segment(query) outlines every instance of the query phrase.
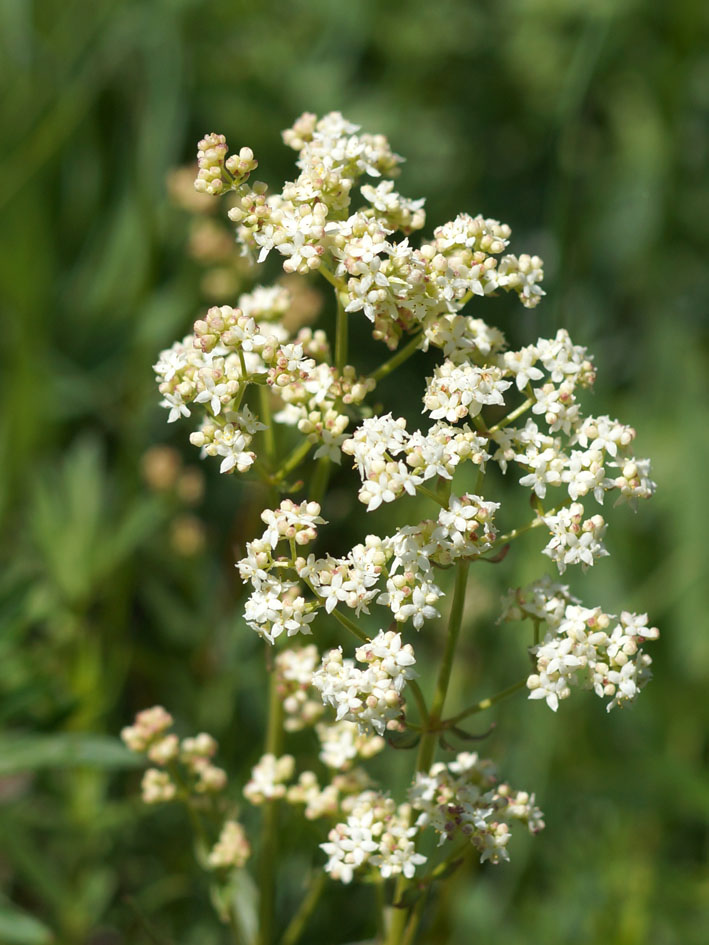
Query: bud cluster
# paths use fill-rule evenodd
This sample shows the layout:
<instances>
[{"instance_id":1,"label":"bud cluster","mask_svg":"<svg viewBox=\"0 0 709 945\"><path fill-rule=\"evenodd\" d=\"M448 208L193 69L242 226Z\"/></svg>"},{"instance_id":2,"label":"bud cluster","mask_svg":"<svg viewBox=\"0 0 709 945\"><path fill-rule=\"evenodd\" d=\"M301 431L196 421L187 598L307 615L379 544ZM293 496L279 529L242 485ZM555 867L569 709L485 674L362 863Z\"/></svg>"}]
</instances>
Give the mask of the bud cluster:
<instances>
[{"instance_id":1,"label":"bud cluster","mask_svg":"<svg viewBox=\"0 0 709 945\"><path fill-rule=\"evenodd\" d=\"M450 839L468 839L480 853L480 860L495 863L509 859L506 847L510 838L510 825L512 821L519 821L527 826L531 833L536 833L544 827L541 811L535 806L535 795L512 790L507 784L498 784L495 768L490 761L479 759L478 754L465 752L458 755L454 762L434 764L428 772L419 772L409 792L409 799L413 810L421 812L415 824L420 827L431 826L439 836L439 845Z\"/></svg>"},{"instance_id":2,"label":"bud cluster","mask_svg":"<svg viewBox=\"0 0 709 945\"><path fill-rule=\"evenodd\" d=\"M227 783L226 771L211 762L218 748L216 741L207 732L180 740L176 734L166 732L173 724L173 718L162 706L156 706L138 713L133 725L122 729L121 737L129 748L138 753L145 754L149 761L165 770L148 768L143 779L143 798L146 803L157 803L171 800L177 796L178 788L187 796L213 794L223 791Z\"/></svg>"},{"instance_id":3,"label":"bud cluster","mask_svg":"<svg viewBox=\"0 0 709 945\"><path fill-rule=\"evenodd\" d=\"M392 631L380 631L375 638L355 651L356 660L368 666L362 671L353 660L343 658L341 647L324 654L320 669L313 674L312 683L320 691L323 702L335 707L338 722L343 719L356 722L363 732L368 732L371 726L380 736L387 730L404 730L404 702L402 691L406 682L417 675L411 667L416 663L411 644L402 645L401 635Z\"/></svg>"}]
</instances>

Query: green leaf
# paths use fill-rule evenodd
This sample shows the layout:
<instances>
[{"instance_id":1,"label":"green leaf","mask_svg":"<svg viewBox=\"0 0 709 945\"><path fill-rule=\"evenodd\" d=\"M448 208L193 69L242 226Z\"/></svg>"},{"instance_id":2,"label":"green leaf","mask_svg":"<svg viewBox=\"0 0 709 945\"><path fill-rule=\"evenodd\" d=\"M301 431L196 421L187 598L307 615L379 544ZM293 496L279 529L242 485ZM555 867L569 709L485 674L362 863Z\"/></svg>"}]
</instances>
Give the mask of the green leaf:
<instances>
[{"instance_id":1,"label":"green leaf","mask_svg":"<svg viewBox=\"0 0 709 945\"><path fill-rule=\"evenodd\" d=\"M1 900L0 905L0 940L6 945L47 945L55 939L50 929L38 920L6 900Z\"/></svg>"},{"instance_id":2,"label":"green leaf","mask_svg":"<svg viewBox=\"0 0 709 945\"><path fill-rule=\"evenodd\" d=\"M241 940L248 945L252 945L256 942L258 930L258 909L259 895L258 888L247 869L232 869L222 883L214 882L210 889L212 902L221 920L227 924L232 918L239 930Z\"/></svg>"},{"instance_id":3,"label":"green leaf","mask_svg":"<svg viewBox=\"0 0 709 945\"><path fill-rule=\"evenodd\" d=\"M97 767L103 769L114 769L138 767L142 763L140 758L126 748L119 739L111 736L77 733L61 733L52 735L18 734L0 736L0 776L52 768L69 768L77 766Z\"/></svg>"}]
</instances>

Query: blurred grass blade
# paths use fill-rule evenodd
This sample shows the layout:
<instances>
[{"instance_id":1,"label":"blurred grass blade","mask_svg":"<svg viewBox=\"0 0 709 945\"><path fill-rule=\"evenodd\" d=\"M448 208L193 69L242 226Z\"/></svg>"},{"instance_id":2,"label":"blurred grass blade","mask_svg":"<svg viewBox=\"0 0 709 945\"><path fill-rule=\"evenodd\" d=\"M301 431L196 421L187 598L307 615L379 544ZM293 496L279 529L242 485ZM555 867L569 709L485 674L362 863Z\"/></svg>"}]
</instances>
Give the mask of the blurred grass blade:
<instances>
[{"instance_id":1,"label":"blurred grass blade","mask_svg":"<svg viewBox=\"0 0 709 945\"><path fill-rule=\"evenodd\" d=\"M141 763L140 759L126 748L117 738L90 734L65 733L49 735L25 734L0 736L0 776L45 769L84 766L105 769L114 769L138 767Z\"/></svg>"},{"instance_id":2,"label":"blurred grass blade","mask_svg":"<svg viewBox=\"0 0 709 945\"><path fill-rule=\"evenodd\" d=\"M0 941L5 945L47 945L54 940L54 936L48 927L35 918L3 898L0 902Z\"/></svg>"}]
</instances>

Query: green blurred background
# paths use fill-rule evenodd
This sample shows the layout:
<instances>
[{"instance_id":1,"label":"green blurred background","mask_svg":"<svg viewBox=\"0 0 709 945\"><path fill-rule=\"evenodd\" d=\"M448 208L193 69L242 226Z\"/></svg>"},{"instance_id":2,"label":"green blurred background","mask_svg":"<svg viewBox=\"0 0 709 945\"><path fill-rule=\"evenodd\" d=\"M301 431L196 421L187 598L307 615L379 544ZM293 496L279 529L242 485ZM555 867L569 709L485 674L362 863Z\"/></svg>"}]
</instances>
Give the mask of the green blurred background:
<instances>
[{"instance_id":1,"label":"green blurred background","mask_svg":"<svg viewBox=\"0 0 709 945\"><path fill-rule=\"evenodd\" d=\"M205 882L193 864L186 821L177 810L143 808L135 798L139 778L112 737L141 707L162 701L186 734L205 727L217 737L236 792L261 749L263 648L239 619L242 591L233 568L238 546L257 530L257 511L236 480L197 462L183 425L166 426L150 370L159 350L185 332L208 301L228 302L253 279L228 260L217 218L190 215L173 169L190 161L204 131L223 131L234 148L249 143L260 160L259 176L275 185L293 175L292 157L278 135L300 112L338 110L370 131L382 131L408 160L398 186L408 196L426 195L429 228L464 210L503 219L513 227L513 252L537 252L545 258L547 299L532 313L501 299L478 310L521 345L563 324L595 353L600 374L590 410L615 415L638 428L638 453L652 456L658 496L635 516L623 507L610 516L610 557L571 585L590 604L649 611L663 638L651 648L656 678L632 709L607 716L599 699L578 692L554 715L520 697L500 708L487 748L513 783L536 791L548 828L537 840L514 839L511 864L457 875L438 910L427 913L425 941L701 945L709 935L709 876L706 872L708 672L706 531L709 520L707 405L709 278L709 6L701 0L458 0L242 2L238 0L0 0L0 173L2 333L0 655L0 943L217 945L228 940L210 912ZM469 608L478 618L463 642L450 703L460 706L520 677L526 661L518 627L494 627L497 591L541 573L544 559L518 551L501 566L473 576ZM308 938L324 945L372 936L369 891L339 888L313 921ZM279 906L284 918L296 901L316 830L287 821ZM325 512L349 541L361 536L346 469ZM423 357L388 393L403 406L422 389ZM178 452L146 453L158 443Z\"/></svg>"}]
</instances>

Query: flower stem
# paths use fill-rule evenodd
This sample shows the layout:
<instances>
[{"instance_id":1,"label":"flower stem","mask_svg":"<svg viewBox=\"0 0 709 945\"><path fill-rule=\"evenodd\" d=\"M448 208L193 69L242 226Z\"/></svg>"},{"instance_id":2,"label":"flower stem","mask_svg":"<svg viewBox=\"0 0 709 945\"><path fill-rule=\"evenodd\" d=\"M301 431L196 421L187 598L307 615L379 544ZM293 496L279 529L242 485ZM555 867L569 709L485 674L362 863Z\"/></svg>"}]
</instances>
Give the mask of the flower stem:
<instances>
[{"instance_id":1,"label":"flower stem","mask_svg":"<svg viewBox=\"0 0 709 945\"><path fill-rule=\"evenodd\" d=\"M348 344L348 315L344 308L340 299L337 287L335 291L337 304L336 328L335 349L335 366L338 372L342 372L347 362Z\"/></svg>"},{"instance_id":2,"label":"flower stem","mask_svg":"<svg viewBox=\"0 0 709 945\"><path fill-rule=\"evenodd\" d=\"M258 945L273 945L273 920L275 913L275 866L277 859L278 833L278 800L265 800L263 806L259 869L259 920ZM269 683L268 719L264 753L278 757L281 753L282 741L282 704L278 691L276 671L272 668Z\"/></svg>"},{"instance_id":3,"label":"flower stem","mask_svg":"<svg viewBox=\"0 0 709 945\"><path fill-rule=\"evenodd\" d=\"M462 559L456 563L456 574L454 591L448 625L448 633L442 661L439 670L436 687L426 726L419 745L416 767L416 771L427 771L431 766L433 759L451 674L454 655L462 624L469 566L470 562ZM400 908L393 911L385 945L410 945L415 935L423 908L423 902L419 899L411 911ZM395 890L395 901L399 901L404 891L415 881L400 877Z\"/></svg>"},{"instance_id":4,"label":"flower stem","mask_svg":"<svg viewBox=\"0 0 709 945\"><path fill-rule=\"evenodd\" d=\"M318 461L315 472L312 479L309 499L321 504L328 485L331 467L331 460L326 456L321 456Z\"/></svg>"},{"instance_id":5,"label":"flower stem","mask_svg":"<svg viewBox=\"0 0 709 945\"><path fill-rule=\"evenodd\" d=\"M488 434L493 434L511 423L533 406L535 402L535 398L529 397L520 405L516 409L512 411L499 422L488 430Z\"/></svg>"},{"instance_id":6,"label":"flower stem","mask_svg":"<svg viewBox=\"0 0 709 945\"><path fill-rule=\"evenodd\" d=\"M456 574L454 592L449 619L447 640L429 716L428 730L422 738L417 759L417 771L427 771L432 764L438 732L438 726L441 720L449 685L455 651L462 623L469 566L469 561L460 559L456 564Z\"/></svg>"},{"instance_id":7,"label":"flower stem","mask_svg":"<svg viewBox=\"0 0 709 945\"><path fill-rule=\"evenodd\" d=\"M407 683L413 695L417 705L421 719L421 726L424 730L427 728L429 717L424 696L420 687L415 679L409 679Z\"/></svg>"},{"instance_id":8,"label":"flower stem","mask_svg":"<svg viewBox=\"0 0 709 945\"><path fill-rule=\"evenodd\" d=\"M416 485L416 491L430 499L443 508L448 509L448 503L444 501L432 491L422 485Z\"/></svg>"},{"instance_id":9,"label":"flower stem","mask_svg":"<svg viewBox=\"0 0 709 945\"><path fill-rule=\"evenodd\" d=\"M310 450L313 444L307 438L297 446L283 462L272 478L274 485L279 483L300 464Z\"/></svg>"},{"instance_id":10,"label":"flower stem","mask_svg":"<svg viewBox=\"0 0 709 945\"><path fill-rule=\"evenodd\" d=\"M259 386L259 400L261 419L266 428L263 432L263 440L265 456L268 461L269 467L273 466L276 451L275 434L273 427L270 399L270 389L266 386Z\"/></svg>"},{"instance_id":11,"label":"flower stem","mask_svg":"<svg viewBox=\"0 0 709 945\"><path fill-rule=\"evenodd\" d=\"M531 530L545 523L544 521L540 516L527 524L498 537L495 541L492 546L493 549L510 541ZM544 513L548 515L552 513Z\"/></svg>"},{"instance_id":12,"label":"flower stem","mask_svg":"<svg viewBox=\"0 0 709 945\"><path fill-rule=\"evenodd\" d=\"M370 375L377 383L390 374L410 357L419 349L422 336L422 332L419 332L411 338L409 342L397 351L391 358L386 361Z\"/></svg>"},{"instance_id":13,"label":"flower stem","mask_svg":"<svg viewBox=\"0 0 709 945\"><path fill-rule=\"evenodd\" d=\"M518 682L512 685L492 696L482 700L469 707L446 721L446 726L453 725L461 721L468 716L487 709L525 687L526 683L526 679Z\"/></svg>"},{"instance_id":14,"label":"flower stem","mask_svg":"<svg viewBox=\"0 0 709 945\"><path fill-rule=\"evenodd\" d=\"M332 616L334 616L342 626L352 633L362 642L369 642L370 639L365 632L359 629L356 624L343 614L336 609L332 610Z\"/></svg>"},{"instance_id":15,"label":"flower stem","mask_svg":"<svg viewBox=\"0 0 709 945\"><path fill-rule=\"evenodd\" d=\"M326 873L321 869L313 876L308 890L298 910L287 927L280 941L280 945L295 945L301 937L305 928L307 921L313 912L323 891L326 881Z\"/></svg>"}]
</instances>

